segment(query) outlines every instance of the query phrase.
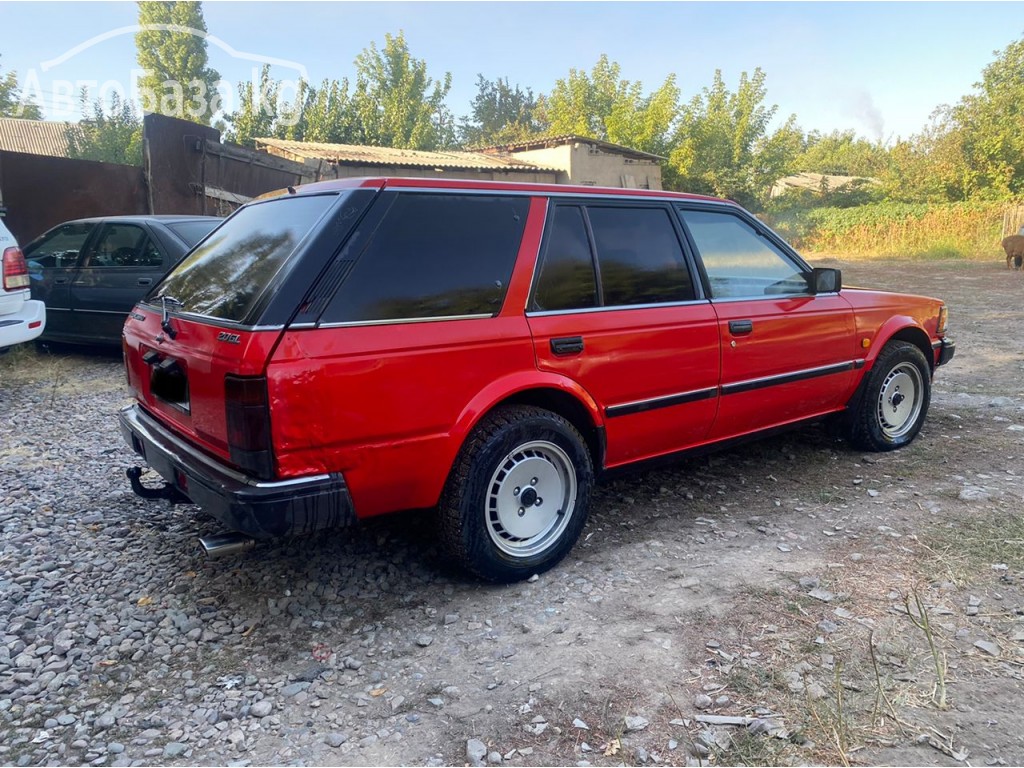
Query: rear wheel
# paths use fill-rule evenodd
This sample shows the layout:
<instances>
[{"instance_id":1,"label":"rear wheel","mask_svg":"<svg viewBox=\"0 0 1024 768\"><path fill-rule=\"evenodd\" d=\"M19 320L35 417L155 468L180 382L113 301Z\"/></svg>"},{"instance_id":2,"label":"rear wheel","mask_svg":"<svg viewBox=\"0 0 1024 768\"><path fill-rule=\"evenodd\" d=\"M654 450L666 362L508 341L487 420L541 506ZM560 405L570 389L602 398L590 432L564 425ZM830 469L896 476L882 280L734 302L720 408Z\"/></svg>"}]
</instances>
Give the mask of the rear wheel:
<instances>
[{"instance_id":1,"label":"rear wheel","mask_svg":"<svg viewBox=\"0 0 1024 768\"><path fill-rule=\"evenodd\" d=\"M590 455L580 434L566 419L552 412L530 406L508 406L491 413L475 429L460 452L439 505L442 542L449 555L474 574L491 581L514 582L554 567L571 549L585 525L594 475Z\"/></svg>"},{"instance_id":2,"label":"rear wheel","mask_svg":"<svg viewBox=\"0 0 1024 768\"><path fill-rule=\"evenodd\" d=\"M924 422L930 402L931 374L927 361L918 347L908 342L892 341L884 347L868 376L863 395L851 422L848 436L853 444L860 448L875 451L888 451L907 445L915 438Z\"/></svg>"}]
</instances>

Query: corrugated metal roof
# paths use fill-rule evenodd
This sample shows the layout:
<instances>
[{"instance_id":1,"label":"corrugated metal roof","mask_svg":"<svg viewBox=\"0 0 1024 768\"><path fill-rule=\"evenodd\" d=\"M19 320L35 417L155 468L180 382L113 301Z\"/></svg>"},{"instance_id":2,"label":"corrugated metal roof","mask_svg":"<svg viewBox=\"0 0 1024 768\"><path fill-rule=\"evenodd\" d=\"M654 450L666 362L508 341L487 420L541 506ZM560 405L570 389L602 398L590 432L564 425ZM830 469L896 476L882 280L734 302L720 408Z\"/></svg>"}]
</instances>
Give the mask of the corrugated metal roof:
<instances>
[{"instance_id":1,"label":"corrugated metal roof","mask_svg":"<svg viewBox=\"0 0 1024 768\"><path fill-rule=\"evenodd\" d=\"M506 152L562 146L571 143L579 142L594 145L615 153L630 157L660 161L667 160L665 157L598 139L575 134L560 134L562 135L540 136L531 138L516 142L479 148L482 153L497 151Z\"/></svg>"},{"instance_id":2,"label":"corrugated metal roof","mask_svg":"<svg viewBox=\"0 0 1024 768\"><path fill-rule=\"evenodd\" d=\"M64 122L33 120L14 118L0 118L0 150L59 157L67 157L69 148L66 133L70 123Z\"/></svg>"},{"instance_id":3,"label":"corrugated metal roof","mask_svg":"<svg viewBox=\"0 0 1024 768\"><path fill-rule=\"evenodd\" d=\"M437 152L357 145L302 142L270 138L256 138L257 148L292 159L300 158L325 160L334 163L369 165L392 167L422 167L447 169L530 171L559 171L559 168L547 167L510 157L476 152Z\"/></svg>"},{"instance_id":4,"label":"corrugated metal roof","mask_svg":"<svg viewBox=\"0 0 1024 768\"><path fill-rule=\"evenodd\" d=\"M775 181L770 192L770 197L777 197L792 189L801 189L819 192L826 190L835 191L858 184L873 186L881 183L878 179L867 177L849 176L803 172L780 178Z\"/></svg>"}]
</instances>

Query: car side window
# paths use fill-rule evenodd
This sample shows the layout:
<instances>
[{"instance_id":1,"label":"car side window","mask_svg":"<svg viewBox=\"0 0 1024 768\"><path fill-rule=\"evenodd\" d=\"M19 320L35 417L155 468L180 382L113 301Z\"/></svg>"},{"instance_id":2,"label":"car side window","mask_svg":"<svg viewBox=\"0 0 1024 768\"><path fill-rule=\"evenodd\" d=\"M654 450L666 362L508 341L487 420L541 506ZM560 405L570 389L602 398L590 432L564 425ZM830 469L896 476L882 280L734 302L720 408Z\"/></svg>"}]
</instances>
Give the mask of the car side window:
<instances>
[{"instance_id":1,"label":"car side window","mask_svg":"<svg viewBox=\"0 0 1024 768\"><path fill-rule=\"evenodd\" d=\"M678 209L694 241L708 277L713 298L746 298L770 295L798 295L811 293L811 288L802 269L772 243L758 234L750 224L737 216L725 212Z\"/></svg>"},{"instance_id":2,"label":"car side window","mask_svg":"<svg viewBox=\"0 0 1024 768\"><path fill-rule=\"evenodd\" d=\"M541 257L530 310L547 311L593 308L599 305L594 263L582 211L579 206L556 206L552 214L552 221Z\"/></svg>"},{"instance_id":3,"label":"car side window","mask_svg":"<svg viewBox=\"0 0 1024 768\"><path fill-rule=\"evenodd\" d=\"M591 205L587 208L595 243L601 279L604 306L622 306L685 301L695 299L694 285L687 267L681 245L667 209L659 207L608 207Z\"/></svg>"},{"instance_id":4,"label":"car side window","mask_svg":"<svg viewBox=\"0 0 1024 768\"><path fill-rule=\"evenodd\" d=\"M322 323L366 322L443 317L495 315L501 308L522 238L530 202L527 197L468 194L399 193L320 319Z\"/></svg>"},{"instance_id":5,"label":"car side window","mask_svg":"<svg viewBox=\"0 0 1024 768\"><path fill-rule=\"evenodd\" d=\"M93 267L160 267L162 263L162 256L144 229L138 225L128 224L108 224L102 232L99 239L89 254L84 266Z\"/></svg>"},{"instance_id":6,"label":"car side window","mask_svg":"<svg viewBox=\"0 0 1024 768\"><path fill-rule=\"evenodd\" d=\"M96 224L85 222L66 224L48 233L38 240L26 247L25 252L27 260L36 268L70 268L76 265L81 251L94 228Z\"/></svg>"}]
</instances>

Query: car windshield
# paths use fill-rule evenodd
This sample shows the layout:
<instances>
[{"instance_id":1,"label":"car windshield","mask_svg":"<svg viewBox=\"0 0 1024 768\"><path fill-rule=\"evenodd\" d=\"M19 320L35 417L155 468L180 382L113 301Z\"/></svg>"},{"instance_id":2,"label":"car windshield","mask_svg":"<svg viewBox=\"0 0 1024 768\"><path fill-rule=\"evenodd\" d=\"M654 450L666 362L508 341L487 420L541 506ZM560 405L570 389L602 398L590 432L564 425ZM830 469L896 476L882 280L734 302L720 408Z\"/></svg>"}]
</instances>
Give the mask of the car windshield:
<instances>
[{"instance_id":1,"label":"car windshield","mask_svg":"<svg viewBox=\"0 0 1024 768\"><path fill-rule=\"evenodd\" d=\"M338 199L337 195L304 195L277 198L243 207L231 217L169 273L146 299L158 304L161 296L173 297L184 312L241 323L274 281L303 240Z\"/></svg>"}]
</instances>

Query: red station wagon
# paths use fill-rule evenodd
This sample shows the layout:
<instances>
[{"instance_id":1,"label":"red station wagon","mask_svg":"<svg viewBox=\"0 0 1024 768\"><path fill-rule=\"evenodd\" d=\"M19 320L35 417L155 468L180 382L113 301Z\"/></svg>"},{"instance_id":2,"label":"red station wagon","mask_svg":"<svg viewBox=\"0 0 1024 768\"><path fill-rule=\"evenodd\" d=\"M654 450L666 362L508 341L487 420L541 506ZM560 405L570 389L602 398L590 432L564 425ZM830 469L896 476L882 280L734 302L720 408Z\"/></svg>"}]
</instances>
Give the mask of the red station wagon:
<instances>
[{"instance_id":1,"label":"red station wagon","mask_svg":"<svg viewBox=\"0 0 1024 768\"><path fill-rule=\"evenodd\" d=\"M814 421L831 420L860 449L884 451L905 446L918 434L928 410L933 370L953 357L954 344L945 337L946 307L937 299L841 287L839 270L812 268L767 227L733 202L659 191L427 179L336 180L302 187L245 205L185 257L132 311L124 327L124 357L135 404L120 412L121 429L133 448L167 483L159 489L142 485L139 466L127 470L137 494L196 502L233 532L203 542L210 554L238 551L261 539L326 530L397 510L438 508L441 543L452 558L482 578L511 582L550 568L570 551L585 524L594 477L635 463L734 444L738 440Z\"/></svg>"}]
</instances>

